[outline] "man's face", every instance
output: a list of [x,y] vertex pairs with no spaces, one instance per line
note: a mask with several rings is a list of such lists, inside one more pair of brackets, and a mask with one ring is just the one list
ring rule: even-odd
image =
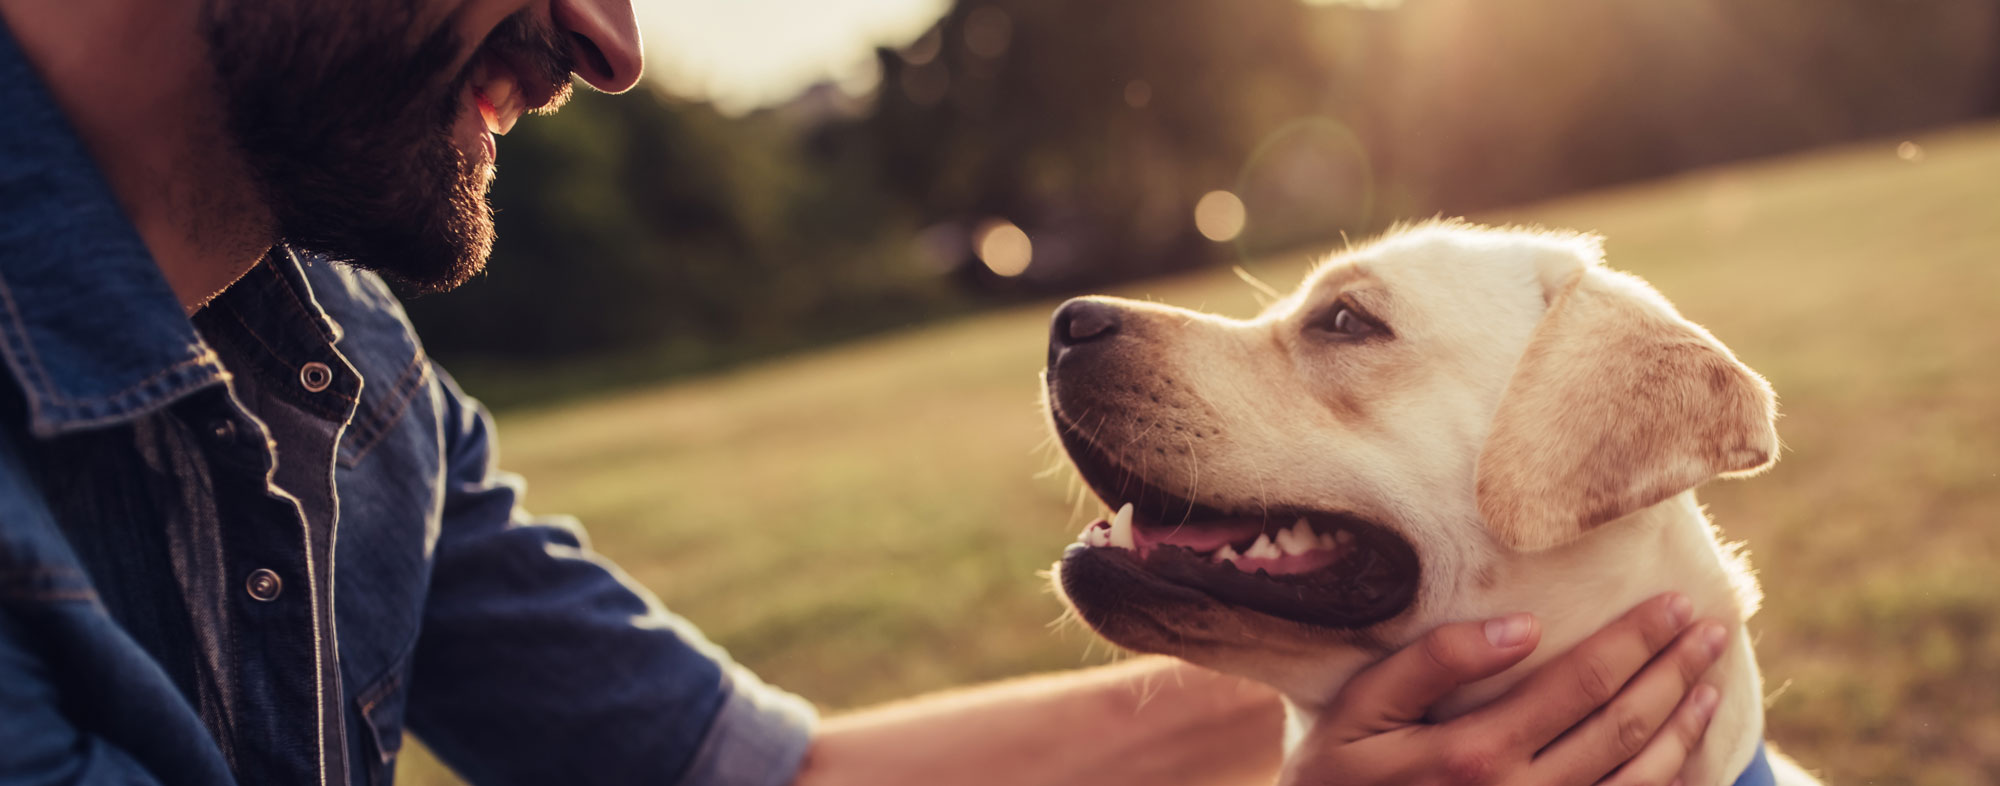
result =
[[526,111],[551,111],[568,98],[572,71],[600,89],[615,92],[632,86],[640,69],[638,32],[627,0],[207,0],[202,19],[223,101],[227,139],[244,156],[283,241],[352,262],[423,290],[445,290],[465,281],[483,267],[495,235],[485,193],[495,170],[494,133],[503,133]]

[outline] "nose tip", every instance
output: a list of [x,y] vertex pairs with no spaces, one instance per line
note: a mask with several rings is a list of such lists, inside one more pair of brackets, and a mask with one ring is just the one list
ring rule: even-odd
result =
[[1119,328],[1119,314],[1116,307],[1102,301],[1085,298],[1078,298],[1067,301],[1056,310],[1052,321],[1051,342],[1053,346],[1072,346],[1102,339],[1116,334]]
[[551,9],[553,20],[570,38],[577,75],[596,89],[608,93],[620,93],[636,85],[643,69],[642,39],[630,0],[558,0]]

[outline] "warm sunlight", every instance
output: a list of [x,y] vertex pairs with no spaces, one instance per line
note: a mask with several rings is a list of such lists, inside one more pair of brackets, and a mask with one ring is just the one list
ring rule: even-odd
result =
[[638,9],[649,59],[647,76],[653,83],[681,95],[710,99],[726,112],[738,113],[788,100],[814,83],[831,80],[853,95],[868,92],[879,79],[873,55],[876,46],[902,47],[921,35],[949,6],[940,0],[641,0]]

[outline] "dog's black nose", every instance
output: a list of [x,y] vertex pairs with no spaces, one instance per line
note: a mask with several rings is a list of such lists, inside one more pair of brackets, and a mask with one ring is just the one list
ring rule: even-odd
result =
[[1083,298],[1075,298],[1064,303],[1055,312],[1052,323],[1051,338],[1052,347],[1073,346],[1109,337],[1117,333],[1119,326],[1119,315],[1116,307],[1098,300]]

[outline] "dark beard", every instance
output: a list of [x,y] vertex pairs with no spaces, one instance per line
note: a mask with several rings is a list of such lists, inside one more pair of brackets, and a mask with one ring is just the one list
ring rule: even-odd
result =
[[[416,3],[404,0],[208,0],[202,19],[225,106],[227,127],[284,242],[372,270],[420,291],[443,291],[463,283],[483,268],[494,239],[492,212],[485,198],[491,171],[460,151],[453,138],[470,69],[450,73],[464,47],[446,23],[413,43],[409,38],[418,27]],[[489,40],[553,42],[553,32],[534,28],[521,14],[503,23]],[[562,61],[567,78],[565,49],[537,55]]]

